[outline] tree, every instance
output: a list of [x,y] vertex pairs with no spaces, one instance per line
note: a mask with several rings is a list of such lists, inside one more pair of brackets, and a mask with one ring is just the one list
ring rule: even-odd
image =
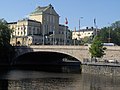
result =
[[109,28],[107,27],[105,27],[101,29],[98,35],[101,39],[101,40],[103,43],[107,43],[108,42],[109,32]]
[[10,57],[11,59],[14,51],[14,50],[12,46],[10,44],[11,31],[8,26],[6,21],[4,19],[0,19],[0,59],[1,63],[4,62],[4,63],[8,62],[6,63],[10,62]]
[[82,40],[83,43],[89,43],[90,39],[89,38],[91,37],[84,37]]
[[89,47],[89,51],[91,54],[91,58],[95,57],[96,59],[96,57],[100,58],[104,56],[102,55],[105,55],[104,50],[106,50],[105,46],[104,48],[102,43],[102,41],[101,43],[100,37],[96,36],[94,39],[92,44],[90,48]]
[[[108,43],[106,42],[110,43],[108,42],[113,43],[114,43],[118,45],[120,45],[120,21],[116,21],[116,22],[111,24],[111,26],[102,28],[99,33],[100,38],[101,36],[101,41],[104,43]],[[111,41],[108,40],[109,38],[110,40]]]
[[115,21],[117,22],[112,23],[112,26],[111,24],[112,28],[120,28],[120,21]]

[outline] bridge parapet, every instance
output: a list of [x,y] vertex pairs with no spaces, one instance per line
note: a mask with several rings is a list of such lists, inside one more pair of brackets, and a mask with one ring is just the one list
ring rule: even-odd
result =
[[[51,45],[33,45],[31,46],[26,47],[20,46],[22,47],[18,46],[20,47],[15,47],[16,49],[16,53],[17,51],[16,57],[17,57],[23,54],[30,52],[38,52],[42,51],[51,52],[57,52],[66,54],[71,56],[74,57],[82,62],[83,62],[84,57],[85,58],[89,58],[90,59],[89,47],[87,46],[65,46]],[[105,47],[107,48],[106,52],[105,50],[106,54],[103,58],[104,59],[113,59],[120,60],[120,47],[118,46],[109,46]]]

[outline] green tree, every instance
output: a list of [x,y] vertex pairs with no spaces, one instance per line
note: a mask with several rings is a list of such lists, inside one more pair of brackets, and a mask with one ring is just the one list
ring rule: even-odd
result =
[[89,37],[84,37],[82,40],[82,42],[87,43],[89,43]]
[[91,54],[91,58],[93,58],[94,56],[94,58],[98,57],[99,58],[103,57],[104,54],[105,56],[104,50],[107,48],[103,47],[102,41],[101,43],[100,37],[96,36],[94,39],[92,44],[90,48],[89,47],[89,51]]
[[105,27],[101,29],[98,35],[99,35],[100,38],[101,36],[101,42],[105,43],[109,42],[108,41],[109,34],[108,36],[109,32],[109,28],[107,27]]
[[101,36],[101,40],[104,44],[105,43],[109,42],[108,38],[109,39],[110,37],[110,42],[110,43],[114,43],[118,45],[120,45],[120,21],[116,21],[116,22],[111,24],[111,26],[102,28],[99,33],[100,38]]
[[14,50],[12,46],[10,44],[11,31],[8,26],[6,21],[4,19],[0,19],[0,59],[1,63],[9,63],[11,58],[12,58],[12,57]]
[[112,23],[112,26],[111,24],[112,28],[120,28],[120,21],[115,21],[117,22]]

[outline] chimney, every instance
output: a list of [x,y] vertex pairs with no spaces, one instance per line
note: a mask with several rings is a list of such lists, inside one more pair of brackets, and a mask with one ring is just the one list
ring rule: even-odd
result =
[[86,27],[86,30],[88,30],[88,27]]
[[91,27],[91,30],[93,30],[93,27]]

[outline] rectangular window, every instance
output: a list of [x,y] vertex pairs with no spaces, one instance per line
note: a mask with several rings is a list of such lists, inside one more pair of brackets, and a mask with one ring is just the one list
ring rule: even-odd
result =
[[19,31],[18,34],[19,36]]

